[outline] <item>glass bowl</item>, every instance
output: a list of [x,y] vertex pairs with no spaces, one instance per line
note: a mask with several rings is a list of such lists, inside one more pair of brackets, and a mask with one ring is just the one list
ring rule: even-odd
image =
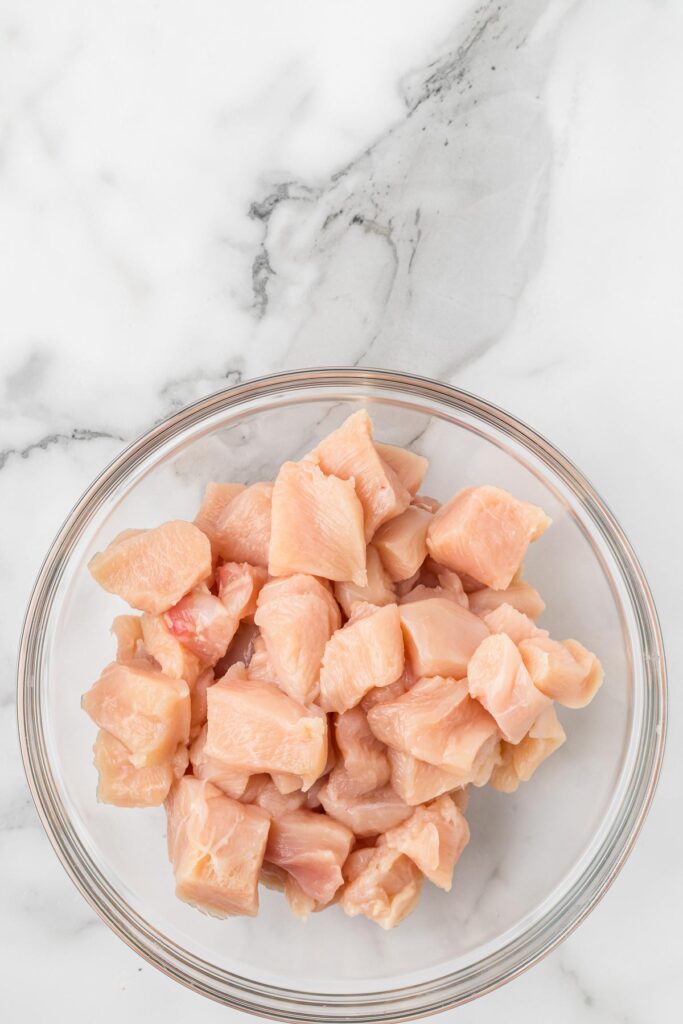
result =
[[[595,905],[624,861],[646,814],[661,763],[665,728],[666,691],[663,649],[653,602],[640,567],[618,524],[585,478],[543,438],[511,416],[480,399],[438,382],[398,373],[352,369],[326,369],[279,374],[243,384],[196,403],[151,430],[112,463],[82,497],[57,536],[38,577],[26,616],[18,669],[18,714],[25,768],[36,805],[55,850],[78,888],[109,926],[148,961],[196,991],[236,1008],[283,1021],[399,1021],[441,1011],[483,994],[527,968],[560,942]],[[457,868],[450,895],[426,885],[418,910],[388,934],[364,918],[349,919],[336,907],[301,924],[279,894],[263,890],[258,918],[213,920],[177,900],[165,846],[164,809],[126,811],[96,803],[96,775],[91,763],[94,728],[78,703],[112,654],[111,619],[124,605],[95,586],[86,569],[87,560],[125,526],[148,527],[170,518],[193,517],[207,480],[270,480],[283,460],[298,457],[360,405],[369,408],[380,440],[408,446],[432,459],[423,491],[441,498],[475,481],[494,483],[544,507],[555,524],[529,552],[525,574],[548,600],[542,623],[557,637],[575,636],[600,655],[606,683],[587,710],[560,712],[568,742],[513,796],[475,789],[468,814],[473,837]]]

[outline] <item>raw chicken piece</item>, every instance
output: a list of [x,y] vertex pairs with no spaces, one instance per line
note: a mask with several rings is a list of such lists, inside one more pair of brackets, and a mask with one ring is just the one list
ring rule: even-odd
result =
[[205,724],[207,719],[207,689],[215,682],[212,668],[206,668],[190,687],[191,718],[190,723],[190,738],[194,739]]
[[409,689],[406,670],[404,673],[393,683],[387,686],[378,688],[374,687],[365,695],[359,705],[367,714],[371,708],[377,705],[395,700]]
[[396,597],[391,581],[383,566],[379,555],[371,543],[366,549],[366,560],[367,582],[366,586],[360,586],[351,582],[338,582],[334,584],[334,595],[348,618],[351,614],[352,605],[356,602],[361,601],[378,606],[395,603]]
[[208,537],[215,557],[218,557],[217,538],[217,529],[219,520],[230,503],[238,494],[245,490],[245,485],[238,483],[224,483],[210,482],[206,488],[203,501],[199,511],[194,521],[195,525]]
[[189,754],[194,776],[199,779],[210,782],[232,799],[243,799],[251,778],[250,774],[245,770],[228,766],[206,755],[207,727],[205,724],[191,745]]
[[181,899],[213,915],[221,917],[236,914],[255,916],[258,910],[258,882],[270,826],[269,815],[260,808],[239,803],[226,796],[210,783],[185,776],[172,787],[166,803],[168,819],[168,850],[176,878],[176,895]]
[[254,566],[267,567],[271,525],[271,508],[273,492],[273,484],[269,482],[260,482],[247,487],[234,497],[217,520],[214,537],[214,547],[223,561],[239,563],[246,562]]
[[515,746],[504,741],[501,745],[502,762],[493,771],[490,782],[493,787],[501,792],[510,793],[516,790],[521,782],[529,780],[540,764],[565,742],[566,736],[553,707],[549,706],[532,725],[527,735]]
[[190,697],[186,681],[171,678],[158,671],[131,662],[125,665],[113,663],[104,669],[99,679],[82,698],[82,707],[98,726],[115,736],[129,751],[132,764],[137,768],[161,764],[170,759],[179,743],[187,744],[189,738],[190,716]]
[[342,874],[346,883],[354,881],[368,865],[374,856],[376,851],[374,840],[369,840],[373,845],[356,847],[348,856],[342,868]]
[[316,464],[305,462],[285,463],[281,468],[275,483],[273,498],[273,514],[269,564],[269,571],[272,576],[284,576],[298,572],[319,576],[332,581],[351,581],[364,587],[367,582],[363,525],[363,511],[352,482],[325,475]]
[[327,722],[319,710],[309,709],[293,700],[270,683],[248,678],[239,662],[231,669],[226,677],[208,689],[208,735],[206,749],[208,755],[234,767],[241,768],[253,774],[264,772],[281,772],[301,776],[304,790],[308,789],[323,771],[327,757]]
[[342,866],[350,851],[354,838],[352,832],[340,823],[323,814],[301,809],[273,819],[266,849],[266,861],[284,869],[293,877],[304,892],[319,903],[329,903],[343,882]]
[[348,785],[345,791],[351,796],[359,796],[377,789],[389,782],[390,770],[386,747],[375,736],[369,727],[365,711],[359,707],[355,707],[336,717],[335,728],[335,741],[341,757],[345,775]]
[[422,483],[427,471],[429,463],[426,458],[401,447],[383,443],[375,443],[375,447],[382,460],[391,468],[407,491],[414,498]]
[[450,599],[437,597],[401,605],[399,611],[405,646],[407,660],[414,674],[418,677],[440,675],[462,678],[466,675],[468,661],[483,639],[489,635],[488,629],[481,619]]
[[592,699],[602,682],[603,675],[601,665],[595,656],[575,640],[569,640],[562,643],[550,639],[546,633],[542,636],[524,640],[518,646],[525,666],[538,690],[567,707],[578,708],[586,706]]
[[468,782],[477,774],[481,766],[488,763],[499,738],[496,723],[478,702],[470,697],[466,681],[439,677],[421,679],[404,695],[393,702],[379,705],[368,713],[368,723],[378,739],[395,749],[448,771],[459,777],[454,786]]
[[185,774],[189,766],[189,748],[186,744],[180,743],[177,748],[171,759],[171,765],[174,778],[179,779]]
[[290,773],[273,771],[271,774],[271,778],[274,785],[279,794],[283,796],[287,796],[300,790],[302,786],[303,781],[301,777]]
[[144,646],[140,616],[120,615],[114,618],[111,629],[117,641],[116,661],[125,662],[135,658],[140,652],[141,646]]
[[506,589],[520,565],[530,542],[537,539],[551,523],[543,510],[527,502],[520,501],[502,489],[490,486],[467,487],[438,511],[430,525],[427,543],[430,553],[440,563],[457,572],[467,573],[496,590]]
[[385,569],[393,581],[401,581],[409,578],[417,572],[427,556],[426,538],[429,525],[432,518],[431,513],[411,505],[402,513],[379,527],[373,539],[373,545],[379,554]]
[[430,801],[441,795],[462,787],[469,780],[460,773],[456,773],[418,759],[409,754],[389,748],[388,753],[391,769],[391,786],[407,805],[414,806]]
[[268,654],[263,638],[260,634],[255,640],[253,646],[252,655],[247,670],[247,674],[250,679],[255,679],[278,686],[277,674]]
[[170,760],[160,764],[148,767],[136,767],[132,764],[129,750],[111,734],[99,729],[94,746],[94,763],[99,775],[97,797],[100,802],[123,807],[141,807],[158,806],[164,802],[174,778],[173,766]]
[[379,455],[372,438],[372,423],[366,410],[359,410],[348,418],[339,428],[322,440],[308,458],[317,463],[324,473],[352,482],[363,509],[365,536],[366,541],[371,540],[377,528],[383,523],[401,513],[410,503],[411,495],[394,471]]
[[307,795],[298,789],[288,794],[281,794],[270,777],[264,775],[258,789],[254,794],[251,801],[265,810],[274,818],[281,816],[304,807],[307,801]]
[[421,508],[433,514],[437,512],[442,507],[442,503],[435,498],[425,495],[416,494],[413,499],[411,504],[416,507]]
[[334,597],[315,577],[303,574],[296,574],[289,577],[274,580],[264,586],[259,596],[255,622],[261,631],[270,662],[275,671],[278,684],[288,695],[302,703],[317,699],[318,682],[325,645],[335,630],[341,626],[341,616]]
[[231,615],[220,599],[210,593],[206,587],[199,587],[192,591],[165,613],[164,619],[171,633],[206,665],[213,665],[224,656],[236,632],[238,625],[238,619]]
[[176,678],[183,679],[192,687],[203,669],[199,657],[182,644],[170,630],[163,615],[153,615],[146,613],[140,617],[145,649],[159,664],[164,674]]
[[404,668],[404,650],[398,609],[395,604],[376,609],[372,606],[355,604],[351,620],[342,628],[336,631],[326,644],[320,676],[320,705],[326,711],[343,712],[356,705],[371,688],[389,685],[400,676]]
[[545,603],[536,589],[524,581],[513,582],[506,590],[494,590],[490,588],[482,588],[468,594],[470,611],[478,615],[483,616],[499,607],[504,603],[511,606],[521,613],[532,619],[536,618],[545,610]]
[[218,587],[218,597],[232,618],[238,622],[247,617],[253,616],[256,610],[258,596],[268,577],[266,569],[243,562],[241,563],[226,562],[217,569],[216,580]]
[[411,859],[395,850],[385,847],[374,850],[365,866],[366,855],[359,859],[360,872],[344,887],[340,902],[343,909],[350,917],[362,914],[375,921],[383,928],[387,930],[395,926],[411,912],[418,902],[423,880],[422,874]]
[[343,768],[335,768],[331,774],[327,783],[320,788],[318,796],[322,805],[329,816],[343,823],[358,836],[364,837],[375,836],[400,823],[410,815],[412,808],[405,804],[389,785],[359,796],[348,795],[349,781]]
[[207,537],[193,524],[179,519],[148,530],[126,532],[126,536],[120,535],[102,552],[96,554],[87,565],[94,578],[104,589],[121,597],[132,607],[155,614],[161,613],[179,601],[182,596],[211,574],[211,549]]
[[380,844],[408,856],[432,883],[447,892],[451,890],[453,869],[470,838],[469,827],[463,815],[449,796],[444,795],[425,806],[417,807],[409,819],[396,828],[390,830],[380,839]]
[[509,604],[504,602],[494,610],[483,615],[483,619],[492,634],[505,633],[516,644],[531,638],[548,637],[548,632],[536,626],[532,619]]
[[468,684],[471,695],[480,701],[496,721],[504,739],[512,743],[520,742],[536,719],[551,704],[550,699],[535,687],[516,646],[506,634],[496,634],[483,641],[471,659],[468,668]]

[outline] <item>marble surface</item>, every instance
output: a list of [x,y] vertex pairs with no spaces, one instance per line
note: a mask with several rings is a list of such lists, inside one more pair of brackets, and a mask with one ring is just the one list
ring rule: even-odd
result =
[[14,667],[20,622],[35,572],[57,527],[89,480],[136,434],[191,400],[239,380],[278,368],[335,363],[404,368],[449,380],[502,405],[539,429],[581,466],[623,522],[650,579],[666,636],[672,687],[668,754],[654,806],[626,868],[599,907],[567,942],[523,978],[457,1013],[458,1024],[554,1019],[555,1024],[665,1024],[679,1020],[683,842],[679,790],[682,759],[680,528],[683,482],[681,311],[683,7],[668,0],[446,2],[262,0],[255,4],[140,0],[97,3],[6,0],[0,12],[0,338],[0,513],[5,541],[0,547],[0,740],[4,754],[0,785],[0,943],[4,1006],[12,1020],[126,1021],[245,1020],[180,988],[138,959],[102,925],[68,881],[41,830],[23,779],[15,728]]

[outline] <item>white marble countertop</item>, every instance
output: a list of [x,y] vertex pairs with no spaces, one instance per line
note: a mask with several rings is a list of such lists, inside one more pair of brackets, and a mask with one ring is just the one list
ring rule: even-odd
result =
[[585,470],[628,531],[650,579],[664,628],[673,689],[668,754],[656,801],[629,862],[601,905],[567,942],[523,978],[457,1013],[458,1024],[552,1019],[555,1024],[664,1024],[680,1020],[683,835],[680,812],[682,665],[680,511],[683,504],[681,241],[683,234],[683,5],[652,0],[453,2],[269,0],[247,5],[203,2],[6,0],[0,13],[1,433],[0,742],[4,751],[0,788],[0,955],[7,1020],[206,1022],[245,1019],[180,988],[138,959],[95,916],[65,876],[38,822],[23,779],[15,730],[14,661],[20,624],[34,574],[55,531],[83,488],[125,443],[176,408],[229,383],[277,368],[332,363],[406,368],[454,382],[509,409],[545,434]]

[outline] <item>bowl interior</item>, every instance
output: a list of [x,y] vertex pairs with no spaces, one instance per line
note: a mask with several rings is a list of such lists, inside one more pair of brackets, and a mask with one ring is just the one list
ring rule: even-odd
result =
[[[109,486],[105,500],[91,510],[89,520],[61,572],[47,621],[42,652],[41,716],[54,783],[77,840],[93,870],[150,929],[216,973],[229,972],[251,982],[316,993],[370,992],[428,981],[473,966],[507,946],[555,908],[585,872],[613,825],[627,787],[635,749],[640,685],[631,603],[609,549],[565,481],[515,437],[472,413],[401,393],[379,394],[370,389],[276,394],[232,408],[219,408],[141,456],[127,474]],[[540,621],[557,638],[576,637],[600,655],[607,680],[592,705],[583,711],[558,710],[568,738],[566,744],[514,796],[474,789],[468,816],[473,837],[456,870],[453,890],[447,895],[426,884],[418,910],[397,929],[387,934],[363,918],[349,919],[336,907],[303,924],[291,916],[281,895],[263,890],[259,918],[214,920],[177,901],[166,853],[164,810],[123,810],[97,804],[91,750],[96,730],[79,706],[80,697],[114,653],[109,623],[125,606],[97,588],[86,570],[86,560],[125,527],[149,527],[169,518],[194,516],[207,480],[272,480],[282,460],[299,457],[361,404],[369,407],[379,439],[409,446],[432,460],[423,491],[444,500],[461,487],[478,482],[494,483],[544,507],[554,526],[529,552],[524,572],[546,598],[547,609]]]

